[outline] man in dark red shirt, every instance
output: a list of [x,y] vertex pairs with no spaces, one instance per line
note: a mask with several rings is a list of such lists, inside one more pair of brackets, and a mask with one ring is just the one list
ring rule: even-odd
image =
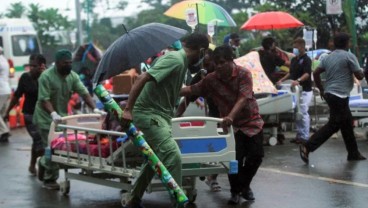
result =
[[229,179],[231,188],[231,197],[228,204],[238,204],[240,192],[244,199],[249,200],[254,200],[253,192],[250,187],[250,184],[259,167],[262,162],[262,158],[264,154],[263,147],[263,133],[262,128],[264,123],[259,113],[258,105],[254,96],[252,78],[251,72],[237,65],[233,62],[233,58],[232,48],[224,45],[216,48],[213,54],[213,58],[215,63],[215,72],[209,74],[197,84],[188,87],[182,88],[181,93],[182,96],[196,95],[211,98],[218,107],[220,115],[223,119],[222,125],[224,129],[231,125],[234,127],[236,147],[236,158],[238,161],[238,174],[229,175]]

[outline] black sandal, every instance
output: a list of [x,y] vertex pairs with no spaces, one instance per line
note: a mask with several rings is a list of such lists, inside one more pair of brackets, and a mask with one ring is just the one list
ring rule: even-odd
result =
[[299,147],[300,152],[300,156],[303,161],[307,164],[309,164],[309,151],[308,151],[306,146],[303,144],[302,143]]

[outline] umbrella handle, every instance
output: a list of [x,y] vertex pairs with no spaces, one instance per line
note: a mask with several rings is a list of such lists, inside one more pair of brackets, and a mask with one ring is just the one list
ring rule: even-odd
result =
[[82,58],[82,63],[84,63],[87,56],[89,52],[92,48],[93,47],[92,43],[89,43],[88,47],[85,51]]

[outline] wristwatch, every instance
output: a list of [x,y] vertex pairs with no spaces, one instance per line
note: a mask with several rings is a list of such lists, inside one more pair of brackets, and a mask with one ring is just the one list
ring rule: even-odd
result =
[[297,80],[300,84],[301,80],[299,77]]

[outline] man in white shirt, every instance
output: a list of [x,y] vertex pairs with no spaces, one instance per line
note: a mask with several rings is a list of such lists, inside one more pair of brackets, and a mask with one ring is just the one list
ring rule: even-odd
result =
[[11,92],[11,89],[9,83],[9,64],[6,58],[4,57],[3,53],[3,49],[4,48],[0,47],[0,116],[0,142],[8,142],[8,137],[10,136],[9,131],[9,129],[7,125],[3,120],[3,116],[7,108],[8,100],[10,96]]

